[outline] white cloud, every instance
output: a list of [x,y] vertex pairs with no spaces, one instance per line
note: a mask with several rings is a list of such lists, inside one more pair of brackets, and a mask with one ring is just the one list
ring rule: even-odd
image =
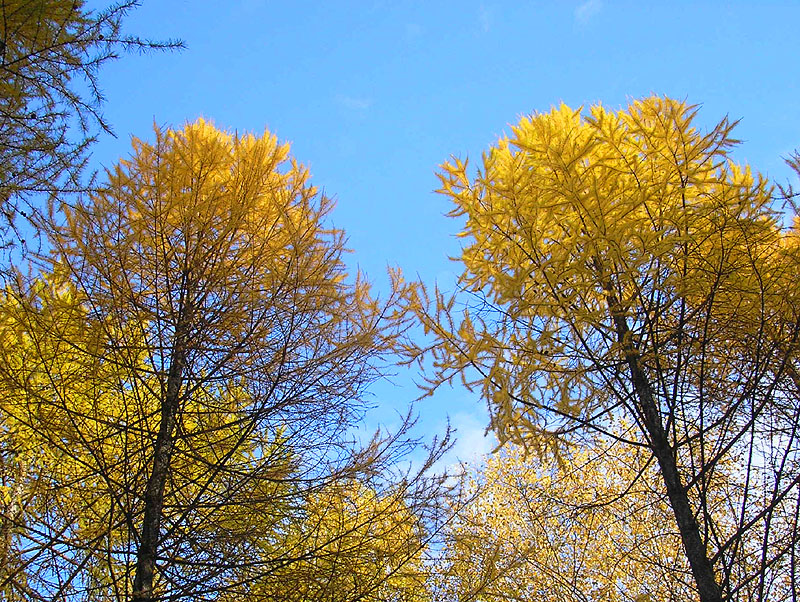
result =
[[336,102],[347,109],[354,110],[366,110],[372,106],[372,99],[364,97],[356,97],[345,95],[337,94],[335,98]]
[[492,433],[486,433],[487,424],[476,414],[458,413],[451,417],[451,425],[455,430],[456,442],[445,461],[448,466],[459,462],[473,464],[479,464],[497,445],[497,440]]
[[602,0],[586,0],[577,7],[574,12],[574,16],[576,21],[582,24],[586,23],[593,17],[599,13],[603,5]]

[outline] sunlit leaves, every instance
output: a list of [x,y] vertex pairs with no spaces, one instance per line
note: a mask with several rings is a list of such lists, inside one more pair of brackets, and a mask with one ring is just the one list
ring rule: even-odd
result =
[[[390,437],[378,435],[359,446],[351,435],[364,411],[364,388],[382,373],[382,362],[404,325],[393,296],[403,285],[398,274],[392,278],[396,290],[383,302],[372,296],[363,276],[348,277],[343,264],[344,233],[324,225],[333,203],[309,184],[308,173],[271,134],[234,136],[201,119],[178,130],[156,128],[153,142],[134,140],[132,156],[107,173],[107,184],[50,222],[52,253],[40,259],[46,270],[32,281],[20,276],[3,298],[0,335],[7,352],[0,367],[4,432],[24,440],[26,450],[47,449],[50,456],[28,464],[21,449],[12,451],[3,473],[5,495],[15,497],[3,508],[8,545],[2,553],[15,561],[1,584],[23,600],[34,594],[56,600],[109,595],[117,600],[240,595],[249,582],[273,589],[281,577],[325,555],[333,568],[307,575],[326,584],[343,564],[383,555],[366,588],[377,592],[389,577],[414,565],[421,549],[415,503],[428,507],[439,491],[435,482],[415,495],[392,482],[395,445],[404,446],[406,424]],[[314,520],[315,506],[342,506],[343,521]],[[359,493],[350,494],[344,483],[359,483]],[[355,532],[345,551],[335,545]],[[356,514],[351,522],[344,511],[351,506]],[[424,475],[406,477],[419,484]]]
[[[753,250],[757,248],[759,266],[767,263],[779,235],[769,208],[771,191],[768,184],[728,161],[732,126],[726,119],[705,135],[693,125],[696,110],[683,103],[659,97],[634,102],[628,110],[616,112],[597,105],[586,115],[565,106],[525,118],[487,154],[474,177],[465,161],[454,160],[441,168],[442,192],[456,204],[450,215],[465,217],[462,286],[479,296],[463,320],[446,328],[453,301],[437,300],[435,326],[432,313],[420,317],[432,332],[441,334],[438,365],[443,373],[471,366],[480,372],[475,379],[499,416],[495,426],[503,436],[517,439],[546,425],[547,413],[536,410],[538,402],[574,418],[588,419],[607,404],[602,393],[612,382],[597,374],[596,363],[610,368],[622,359],[608,311],[609,298],[630,322],[631,334],[645,355],[652,347],[664,351],[672,342],[672,328],[680,299],[690,298],[695,308],[720,295],[740,298],[755,270]],[[420,295],[420,307],[431,305]],[[509,395],[528,404],[515,404]],[[521,420],[527,427],[516,430]]]
[[666,501],[657,497],[658,477],[643,453],[597,439],[589,445],[571,448],[561,459],[526,456],[521,448],[508,447],[488,460],[484,469],[473,471],[467,493],[473,496],[459,513],[449,532],[439,571],[439,600],[531,599],[561,601],[603,600],[609,602],[633,601],[645,597],[652,600],[683,600],[691,597],[687,568],[680,552],[680,538],[671,525],[670,509]]
[[[729,596],[763,599],[766,590],[780,598],[794,595],[786,583],[796,575],[787,556],[798,532],[786,518],[796,509],[798,445],[796,346],[798,331],[796,285],[797,261],[791,232],[784,231],[773,188],[763,177],[730,160],[733,124],[726,119],[704,132],[697,124],[697,108],[668,98],[650,97],[616,112],[599,105],[577,111],[565,106],[524,118],[486,153],[476,170],[456,158],[441,167],[441,192],[455,204],[450,216],[463,220],[460,292],[450,297],[420,285],[408,301],[430,337],[428,344],[408,342],[406,357],[427,367],[428,393],[456,377],[482,395],[491,410],[492,427],[502,441],[512,440],[544,456],[595,436],[615,438],[637,449],[649,449],[659,467],[701,595],[708,600],[720,600],[718,581]],[[621,436],[614,426],[621,417],[636,427]],[[726,511],[720,511],[719,491],[728,496]]]
[[9,229],[16,228],[18,215],[29,218],[43,206],[31,201],[36,194],[68,193],[84,189],[89,185],[82,172],[88,160],[88,150],[100,131],[111,132],[111,127],[102,116],[103,97],[97,73],[102,65],[118,57],[119,51],[136,49],[141,51],[181,47],[179,42],[156,43],[121,33],[121,24],[126,14],[139,3],[132,0],[115,3],[103,9],[89,8],[84,0],[1,0],[0,5],[0,219],[0,248],[18,243],[25,252],[24,228],[12,232],[18,240],[9,237]]

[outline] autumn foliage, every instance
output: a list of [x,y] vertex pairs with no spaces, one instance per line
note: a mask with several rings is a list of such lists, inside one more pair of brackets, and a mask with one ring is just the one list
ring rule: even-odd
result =
[[[442,193],[453,201],[452,217],[464,218],[461,295],[449,296],[421,287],[409,303],[432,338],[429,345],[409,342],[408,357],[429,365],[429,391],[457,377],[482,395],[492,412],[492,427],[502,440],[515,442],[544,457],[596,439],[625,445],[636,458],[645,450],[662,479],[652,503],[667,499],[700,600],[783,600],[795,597],[798,493],[798,386],[796,359],[798,329],[796,233],[783,227],[774,190],[763,177],[730,161],[733,125],[724,119],[706,133],[697,128],[695,108],[673,99],[652,97],[615,112],[598,105],[584,112],[563,106],[524,118],[485,155],[477,171],[456,158],[441,168]],[[645,474],[630,474],[632,488]]]
[[121,52],[134,50],[139,52],[180,49],[183,43],[174,41],[156,42],[122,33],[122,23],[127,13],[139,4],[134,0],[127,0],[111,4],[104,9],[88,6],[84,0],[0,0],[0,250],[15,246],[24,253],[26,246],[25,236],[32,235],[24,220],[42,210],[35,198],[57,193],[64,197],[76,191],[89,189],[91,183],[87,168],[91,148],[100,133],[113,131],[111,125],[103,116],[104,99],[98,77],[100,68],[118,57]]
[[395,445],[404,445],[404,430],[356,445],[351,432],[362,414],[364,389],[379,375],[398,331],[392,300],[376,301],[361,277],[348,278],[342,260],[343,234],[322,224],[332,205],[308,183],[308,174],[272,135],[235,137],[201,120],[178,130],[156,130],[154,143],[134,140],[134,155],[108,173],[106,186],[86,200],[64,210],[64,220],[50,231],[52,252],[41,260],[48,270],[28,285],[23,277],[3,294],[1,335],[5,352],[0,363],[4,454],[3,566],[0,583],[6,599],[101,599],[142,600],[223,596],[227,599],[294,599],[305,590],[328,599],[378,599],[394,588],[408,589],[409,567],[418,566],[426,535],[422,520],[436,510],[437,484],[414,472],[394,481]]
[[[81,179],[96,133],[111,130],[103,118],[96,70],[120,49],[177,48],[181,43],[154,43],[119,33],[132,0],[92,13],[83,2],[0,0],[0,250],[13,248],[22,216],[46,242],[38,253],[3,256],[0,318],[0,600],[45,601],[391,602],[528,600],[570,602],[749,602],[797,600],[800,505],[800,296],[800,218],[792,202],[796,195],[732,160],[734,122],[724,119],[706,131],[699,125],[698,108],[663,96],[636,100],[624,109],[559,107],[523,118],[473,166],[455,157],[440,168],[441,189],[462,229],[461,273],[455,294],[407,282],[395,271],[382,298],[345,265],[345,233],[329,225],[333,202],[312,185],[308,171],[272,133],[235,135],[203,119],[134,139],[132,153],[95,181]],[[363,433],[369,388],[397,362],[420,366],[426,395],[457,380],[486,401],[501,448],[480,466],[441,467],[450,433],[419,452],[410,415],[392,432]],[[49,212],[30,201],[38,193],[50,194]]]

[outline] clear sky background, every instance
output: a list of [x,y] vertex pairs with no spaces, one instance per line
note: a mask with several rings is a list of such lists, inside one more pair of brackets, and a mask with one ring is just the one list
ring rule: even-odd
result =
[[[188,46],[184,52],[126,56],[104,68],[100,78],[107,101],[105,115],[119,137],[104,137],[94,149],[94,166],[109,166],[130,152],[129,136],[151,137],[153,123],[176,126],[203,116],[224,129],[262,133],[265,128],[291,143],[293,156],[310,167],[313,183],[338,201],[331,222],[348,233],[352,263],[365,271],[378,289],[386,286],[386,265],[400,266],[408,277],[451,282],[459,267],[447,258],[458,253],[457,222],[443,216],[449,208],[445,198],[435,194],[437,166],[453,155],[475,159],[523,116],[563,102],[575,107],[599,102],[616,109],[649,94],[669,95],[702,106],[698,121],[709,128],[726,115],[742,121],[735,132],[742,143],[733,156],[785,184],[791,175],[781,159],[800,147],[800,2],[635,2],[604,0],[531,2],[280,1],[264,0],[147,0],[126,19],[126,32],[156,39],[181,38]],[[461,437],[454,454],[466,460],[492,446],[483,436],[487,416],[480,401],[461,390],[449,390],[417,406],[422,431],[441,431],[447,414]],[[418,394],[408,373],[400,373],[393,386],[381,382],[373,391],[378,410],[369,420],[392,422],[391,408],[403,408]]]

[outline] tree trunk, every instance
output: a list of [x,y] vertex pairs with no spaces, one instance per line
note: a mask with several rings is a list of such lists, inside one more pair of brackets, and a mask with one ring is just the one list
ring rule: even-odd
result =
[[701,537],[699,526],[692,511],[687,491],[681,481],[675,452],[668,440],[658,407],[655,401],[650,383],[640,364],[639,353],[633,343],[626,319],[620,310],[616,298],[613,294],[608,294],[608,301],[619,344],[623,348],[642,416],[643,422],[648,434],[652,451],[657,460],[671,506],[675,516],[683,544],[700,597],[701,602],[721,602],[722,597],[706,547]]
[[170,358],[165,395],[161,405],[161,415],[159,428],[153,453],[153,467],[144,492],[144,514],[137,553],[136,566],[131,602],[151,602],[155,599],[153,595],[153,584],[160,532],[165,486],[169,472],[174,442],[173,435],[181,400],[180,396],[186,359],[186,344],[189,319],[182,319],[176,327],[175,340]]

